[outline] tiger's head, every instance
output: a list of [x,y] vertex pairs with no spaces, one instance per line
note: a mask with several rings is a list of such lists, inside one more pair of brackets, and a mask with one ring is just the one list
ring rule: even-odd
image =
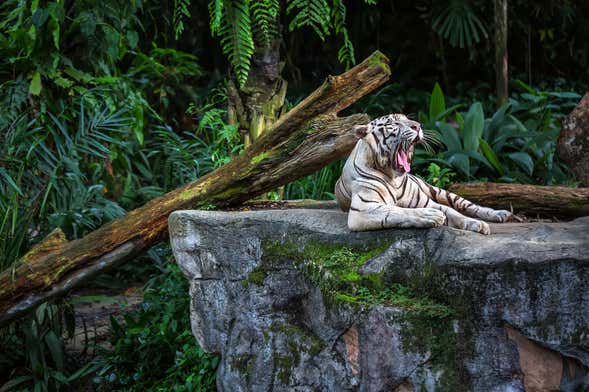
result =
[[424,140],[424,133],[419,122],[413,121],[409,119],[404,114],[391,114],[376,119],[365,125],[360,125],[353,128],[357,137],[363,140],[369,145],[375,156],[376,162],[382,169],[391,168],[398,172],[405,173],[410,172],[410,163],[413,155],[415,143],[416,144]]

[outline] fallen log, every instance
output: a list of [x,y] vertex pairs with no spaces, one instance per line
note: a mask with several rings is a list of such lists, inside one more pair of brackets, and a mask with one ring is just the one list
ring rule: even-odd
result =
[[340,118],[336,114],[389,79],[388,59],[381,52],[375,52],[360,64],[338,76],[331,76],[316,90],[294,108],[276,121],[271,129],[234,160],[194,182],[153,200],[78,240],[60,243],[56,246],[41,245],[41,251],[32,250],[8,270],[0,273],[0,326],[16,318],[51,298],[61,296],[94,276],[143,252],[167,237],[167,217],[173,210],[221,207],[240,203],[314,172],[330,162],[342,157],[352,149],[356,140],[350,128],[369,121],[368,115],[358,114]]
[[455,184],[449,187],[450,191],[478,204],[498,209],[512,209],[517,214],[524,214],[531,217],[540,216],[546,217],[571,218],[589,215],[589,188],[574,188],[558,186],[543,186],[516,184],[492,183],[468,183],[464,184]]

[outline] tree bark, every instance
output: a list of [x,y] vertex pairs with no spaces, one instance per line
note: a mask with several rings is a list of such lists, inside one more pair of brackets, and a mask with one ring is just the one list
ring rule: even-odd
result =
[[499,107],[503,105],[508,100],[508,54],[507,50],[508,36],[508,27],[507,4],[508,0],[494,0],[495,30],[495,48],[496,70],[496,83],[497,105]]
[[449,190],[475,203],[491,208],[512,210],[517,214],[523,214],[533,217],[538,216],[564,218],[571,218],[589,215],[589,188],[574,188],[555,186],[541,186],[517,184],[487,183],[469,183],[465,184],[453,184]]
[[247,147],[254,142],[267,130],[271,128],[273,124],[279,117],[283,109],[287,88],[287,82],[280,76],[285,63],[280,61],[279,46],[279,40],[275,40],[266,47],[262,46],[258,48],[252,57],[248,79],[244,87],[238,90],[234,80],[228,81],[228,108],[230,123],[238,125],[243,138],[244,145]]
[[557,150],[560,157],[571,169],[583,186],[589,186],[589,92],[581,100],[575,108],[562,122],[562,129],[558,139]]
[[108,268],[121,263],[146,250],[167,236],[167,217],[173,211],[179,209],[221,207],[240,203],[296,179],[312,173],[332,161],[340,158],[351,150],[357,140],[350,128],[369,121],[368,115],[358,114],[342,118],[337,117],[337,113],[387,81],[390,74],[387,58],[378,51],[360,64],[339,76],[331,76],[316,90],[292,110],[279,118],[269,130],[240,155],[230,162],[196,181],[156,199],[78,240],[42,247],[42,252],[29,253],[8,270],[0,274],[0,325],[5,324],[53,297],[60,296]]

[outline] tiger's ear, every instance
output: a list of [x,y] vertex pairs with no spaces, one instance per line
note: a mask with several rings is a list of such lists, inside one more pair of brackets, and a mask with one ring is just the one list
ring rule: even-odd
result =
[[360,139],[364,138],[369,132],[369,124],[365,124],[367,125],[357,125],[353,127],[354,132],[357,138]]

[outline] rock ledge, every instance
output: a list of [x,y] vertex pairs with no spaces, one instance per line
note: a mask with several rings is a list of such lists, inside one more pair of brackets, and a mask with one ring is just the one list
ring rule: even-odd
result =
[[177,211],[169,217],[170,236],[175,258],[190,281],[192,329],[203,349],[222,355],[216,381],[220,391],[342,391],[349,390],[372,391],[498,391],[589,390],[589,217],[565,223],[492,225],[493,235],[486,236],[445,227],[428,230],[393,230],[353,233],[346,228],[346,214],[333,210],[308,210],[303,209],[242,212]]

